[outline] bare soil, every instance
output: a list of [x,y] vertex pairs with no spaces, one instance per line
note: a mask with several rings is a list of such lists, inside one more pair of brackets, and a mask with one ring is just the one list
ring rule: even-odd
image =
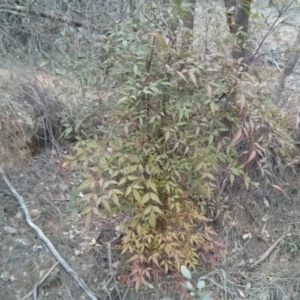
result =
[[[263,182],[260,190],[246,191],[228,191],[226,198],[232,212],[232,220],[227,224],[219,225],[220,239],[225,246],[223,258],[214,266],[203,266],[192,275],[196,278],[206,276],[207,290],[212,293],[214,299],[300,299],[300,226],[299,175],[289,171],[284,171],[284,181],[281,176],[274,177],[272,182]],[[125,257],[120,256],[119,243],[115,228],[123,222],[124,216],[120,215],[93,221],[89,232],[84,231],[84,224],[72,206],[75,202],[77,195],[72,191],[77,174],[61,167],[63,159],[60,153],[47,149],[32,159],[29,165],[14,168],[7,173],[10,181],[24,199],[36,225],[39,226],[70,265],[79,274],[101,299],[110,299],[107,292],[103,291],[103,287],[110,280],[109,259],[117,275],[124,274]],[[1,299],[20,299],[35,288],[38,281],[56,262],[46,245],[42,243],[28,226],[17,201],[1,178],[0,183],[0,263]],[[57,266],[37,289],[37,299],[88,299],[69,274],[62,267]],[[141,289],[137,295],[134,290],[118,283],[121,295],[126,299],[189,299],[188,295],[180,294],[180,276],[170,277],[166,276],[154,283],[156,290]],[[263,262],[251,269],[251,265],[289,228],[289,232],[283,240]],[[118,299],[111,281],[107,286],[112,299]],[[110,254],[105,243],[114,240]],[[285,194],[275,188],[271,184],[282,187]],[[76,225],[71,224],[76,221]]]

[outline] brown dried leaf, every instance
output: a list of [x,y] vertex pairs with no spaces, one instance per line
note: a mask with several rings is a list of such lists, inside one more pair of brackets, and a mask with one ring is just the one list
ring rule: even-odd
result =
[[250,117],[249,123],[251,131],[252,133],[254,130],[255,126],[253,121]]
[[163,50],[165,50],[167,45],[166,40],[159,32],[149,32],[151,33],[147,33],[150,35],[156,37],[159,45]]
[[206,84],[207,94],[208,92],[208,98],[211,99],[212,95],[212,90],[210,85],[208,84]]
[[89,211],[86,216],[85,221],[85,229],[88,230],[91,220],[92,213],[93,212]]
[[278,185],[274,185],[272,184],[271,186],[283,193],[285,193],[283,189],[279,186]]
[[242,135],[242,128],[239,128],[237,132],[235,134],[230,144],[230,146],[231,146],[235,145],[237,141]]
[[298,114],[296,117],[296,120],[294,129],[298,128],[300,122],[300,118]]
[[188,83],[185,77],[181,72],[177,71],[178,75],[186,82]]
[[195,75],[193,71],[194,70],[189,70],[189,73],[188,71],[191,80],[194,84],[197,88],[197,84]]
[[246,165],[255,158],[256,154],[256,150],[254,150],[256,149],[252,150],[246,162],[245,161],[245,165]]
[[238,104],[239,104],[240,112],[241,114],[243,110],[245,105],[245,98],[244,94],[241,93],[239,96]]
[[175,70],[168,65],[169,64],[165,64],[166,69],[170,72],[173,72]]
[[[246,125],[244,129],[243,127],[243,131],[246,137],[247,137],[248,139],[249,135],[248,131],[246,127],[249,127],[247,126]],[[246,122],[246,124],[247,124],[247,123]]]

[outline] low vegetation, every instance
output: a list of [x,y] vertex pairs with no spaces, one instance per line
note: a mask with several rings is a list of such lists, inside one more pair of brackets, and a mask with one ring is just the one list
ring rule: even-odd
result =
[[[260,1],[244,0],[206,1],[184,0],[36,1],[11,1],[0,5],[0,23],[3,33],[0,44],[5,56],[0,69],[0,170],[4,169],[22,196],[33,220],[46,234],[76,273],[91,286],[91,298],[148,299],[182,299],[242,298],[257,299],[299,299],[299,275],[295,266],[299,263],[299,176],[299,124],[297,96],[297,63],[299,56],[300,30],[291,30],[292,18],[281,22],[297,5],[298,1]],[[25,243],[24,221],[17,204],[8,198],[14,195],[0,182],[0,201],[4,202],[0,217],[4,220],[0,231],[2,255],[0,260],[5,269],[0,270],[0,282],[5,282],[4,298],[15,297],[25,299],[22,294],[39,292],[45,299],[82,298],[81,283],[75,282],[58,269],[51,256],[28,231],[29,241]],[[53,286],[44,285],[47,276],[56,278]],[[31,259],[19,268],[28,252]],[[281,44],[274,51],[270,44],[275,45],[276,38]],[[37,251],[44,251],[36,263]],[[37,280],[36,274],[48,274]]]
[[[290,117],[271,104],[270,95],[255,77],[245,74],[242,78],[239,72],[240,65],[230,58],[214,52],[202,53],[197,46],[192,46],[195,39],[188,30],[178,26],[172,37],[168,34],[172,28],[164,28],[161,19],[151,12],[141,11],[138,18],[118,27],[107,36],[106,46],[110,61],[116,61],[109,75],[119,87],[105,128],[101,129],[101,137],[96,134],[88,139],[78,136],[71,155],[67,155],[67,165],[82,169],[82,183],[79,187],[85,207],[81,213],[86,216],[86,228],[93,217],[125,211],[129,215],[123,227],[122,253],[131,253],[128,261],[130,270],[128,279],[136,283],[137,288],[142,284],[150,285],[146,278],[178,270],[182,264],[194,269],[200,263],[204,248],[215,252],[219,241],[212,221],[226,222],[231,215],[222,200],[224,189],[240,186],[259,188],[259,184],[250,174],[260,170],[261,176],[270,175],[273,168],[288,160],[293,144],[289,127]],[[179,19],[174,19],[168,10],[160,12],[166,24],[180,24],[180,15],[173,12]],[[199,34],[197,38],[199,44],[207,36]],[[219,39],[216,43],[223,44]]]

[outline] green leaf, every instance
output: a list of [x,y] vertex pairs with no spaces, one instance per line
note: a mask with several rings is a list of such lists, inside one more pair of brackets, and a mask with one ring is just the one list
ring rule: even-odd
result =
[[205,163],[201,162],[196,166],[195,171],[198,171],[203,168],[204,164]]
[[116,170],[112,172],[111,176],[112,178],[117,176],[120,172],[119,170]]
[[164,214],[160,208],[156,206],[153,206],[153,210],[158,213],[163,215]]
[[190,147],[189,149],[189,146],[186,146],[185,150],[183,155],[186,155],[189,151]]
[[92,210],[92,206],[89,206],[85,208],[81,213],[81,215],[87,214],[88,213]]
[[122,42],[122,45],[125,47],[123,48],[127,48],[128,43],[126,39],[125,38]]
[[199,280],[197,284],[197,288],[200,290],[202,290],[205,286],[205,282],[203,280]]
[[127,138],[128,134],[128,127],[126,124],[124,127],[124,132]]
[[181,121],[183,117],[184,111],[183,109],[180,109],[179,114],[179,121]]
[[143,187],[136,183],[133,183],[131,186],[132,188],[137,189],[143,189]]
[[133,195],[134,197],[137,201],[139,204],[141,201],[141,197],[139,192],[137,191],[139,190],[133,189]]
[[205,293],[201,292],[203,293],[200,294],[201,300],[212,300],[211,296],[209,295],[211,294]]
[[103,190],[107,188],[110,184],[110,183],[111,182],[108,181],[104,182],[103,186]]
[[168,194],[170,194],[170,186],[168,182],[167,182],[165,186],[165,188]]
[[122,177],[119,182],[118,185],[121,185],[125,183],[127,179],[127,177]]
[[189,73],[188,71],[191,80],[194,84],[197,88],[196,76],[195,78],[194,70],[189,70]]
[[185,110],[184,113],[185,118],[188,120],[189,120],[189,111],[187,110]]
[[127,178],[132,181],[134,180],[138,180],[140,178],[138,177],[133,175],[129,175]]
[[179,144],[179,141],[177,141],[174,146],[173,152],[176,152],[174,151],[178,148]]
[[137,65],[134,65],[134,68],[133,68],[135,76],[136,76],[138,72],[138,68]]
[[150,192],[149,195],[150,193],[150,198],[155,201],[161,204],[161,203],[158,197],[155,193]]
[[144,94],[148,94],[153,95],[153,93],[149,90],[146,88],[144,88],[143,91]]
[[100,206],[99,205],[102,201],[102,197],[98,197],[96,201],[95,202],[96,206]]
[[182,265],[180,268],[181,273],[185,278],[190,279],[192,278],[191,273],[187,267]]
[[119,199],[118,198],[116,194],[114,193],[112,196],[113,202],[118,206],[116,207],[120,207]]
[[165,134],[165,141],[167,142],[170,136],[170,131],[166,131]]
[[73,128],[71,127],[69,128],[68,128],[63,132],[63,136],[65,137],[69,137],[69,135],[73,132]]
[[211,111],[214,113],[216,109],[216,105],[214,101],[211,101],[210,104]]
[[78,188],[79,190],[83,190],[87,188],[92,188],[93,184],[94,186],[94,181],[92,181],[89,179],[87,180],[85,180]]
[[109,204],[106,200],[102,199],[102,203],[103,205],[106,209],[107,210],[110,212],[111,210],[111,208]]
[[157,191],[156,184],[152,181],[150,180],[150,187],[157,195]]
[[132,186],[128,186],[125,193],[124,197],[126,198],[131,192],[132,190]]
[[142,198],[142,203],[144,204],[148,202],[150,198],[150,193],[146,193]]
[[98,183],[101,189],[103,187],[104,179],[102,178],[100,178],[98,182]]
[[235,176],[232,174],[230,174],[230,183],[232,187],[235,179]]
[[176,71],[179,76],[187,83],[188,83],[188,82],[183,74],[184,73],[182,73],[178,71]]
[[240,172],[237,168],[233,167],[230,169],[233,174],[239,176],[240,174]]
[[143,214],[145,215],[149,214],[152,210],[153,206],[151,206],[153,205],[149,206],[145,209]]
[[160,92],[157,88],[157,87],[150,86],[149,88],[154,92],[157,94],[160,94]]
[[191,291],[195,289],[194,288],[192,284],[190,283],[192,282],[187,281],[187,283],[186,281],[184,285],[186,289]]
[[124,96],[126,97],[122,97],[121,100],[120,98],[117,104],[118,105],[119,105],[124,102],[128,99],[128,96]]
[[92,210],[93,214],[97,215],[97,216],[101,217],[101,213],[99,211],[96,207],[93,207]]
[[89,200],[91,200],[89,199],[95,195],[94,193],[87,193],[89,194],[85,194],[81,199],[82,201]]
[[77,157],[70,155],[65,155],[64,157],[68,160],[72,161],[77,159],[75,158]]
[[153,210],[151,210],[149,218],[149,222],[153,229],[154,228],[156,227],[156,216]]

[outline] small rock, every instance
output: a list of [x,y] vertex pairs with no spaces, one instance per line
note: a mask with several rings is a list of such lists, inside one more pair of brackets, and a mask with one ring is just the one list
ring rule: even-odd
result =
[[39,217],[40,211],[36,209],[31,209],[30,212],[30,216],[33,218],[37,217],[38,215]]
[[4,226],[4,230],[9,233],[14,234],[18,233],[16,232],[18,231],[14,228],[9,226]]
[[19,212],[14,216],[18,219],[22,219],[23,215],[22,212]]

